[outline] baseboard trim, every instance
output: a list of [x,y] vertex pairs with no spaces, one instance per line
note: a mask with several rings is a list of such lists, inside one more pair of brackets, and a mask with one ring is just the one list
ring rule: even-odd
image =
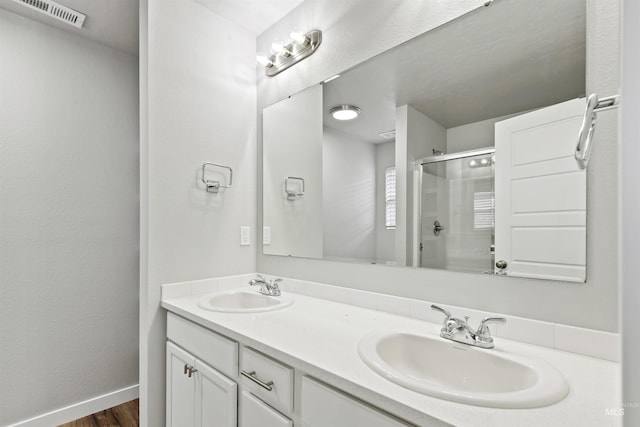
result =
[[7,426],[8,427],[50,427],[60,425],[124,403],[139,397],[139,385],[136,384],[116,391],[65,407],[50,412]]

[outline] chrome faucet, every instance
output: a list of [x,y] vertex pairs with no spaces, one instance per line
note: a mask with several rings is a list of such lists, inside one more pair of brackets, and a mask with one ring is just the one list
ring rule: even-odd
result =
[[457,342],[487,349],[494,348],[494,341],[487,324],[506,324],[506,318],[502,317],[487,317],[483,318],[477,330],[474,331],[468,324],[469,317],[466,315],[464,320],[458,318],[452,317],[449,311],[437,305],[433,304],[431,308],[445,315],[443,326],[440,332],[441,337]]
[[259,293],[270,296],[281,296],[281,291],[279,285],[284,279],[278,278],[272,281],[267,280],[261,275],[257,275],[257,279],[253,279],[248,282],[250,286],[260,285]]

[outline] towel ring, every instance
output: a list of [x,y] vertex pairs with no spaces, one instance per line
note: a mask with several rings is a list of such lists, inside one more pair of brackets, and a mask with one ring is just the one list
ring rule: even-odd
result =
[[[285,191],[287,195],[287,200],[295,200],[305,195],[305,182],[303,178],[299,177],[292,177],[290,176],[285,179]],[[290,182],[294,182],[297,181],[302,181],[302,189],[300,193],[294,189],[290,189],[289,186]]]
[[[233,175],[233,171],[231,167],[210,162],[205,162],[202,166],[201,180],[205,184],[207,192],[214,193],[218,193],[220,188],[231,188],[232,184]],[[207,166],[215,167],[230,171],[229,172],[229,179],[227,185],[221,185],[219,181],[210,180],[206,179],[206,174]]]

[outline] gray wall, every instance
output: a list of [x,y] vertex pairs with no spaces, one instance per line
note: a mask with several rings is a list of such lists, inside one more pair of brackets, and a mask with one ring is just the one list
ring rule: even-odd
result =
[[136,57],[0,9],[0,186],[0,366],[0,426],[32,417],[136,384],[138,380],[138,66]]
[[[265,273],[331,283],[339,285],[463,306],[608,331],[618,331],[618,273],[615,267],[618,259],[618,191],[617,111],[606,111],[599,116],[592,161],[588,173],[588,211],[587,284],[577,284],[510,278],[500,278],[443,271],[363,265],[258,255],[258,268]],[[267,78],[258,73],[258,111],[265,106],[340,72],[440,24],[482,5],[485,1],[453,2],[399,2],[360,0],[333,2],[329,8],[323,0],[307,0],[258,37],[258,51],[267,51],[272,41],[285,37],[292,28],[321,28],[324,34],[322,47],[310,58],[274,78]],[[587,69],[587,93],[596,92],[604,96],[618,92],[619,70],[619,2],[588,0]]]
[[623,239],[622,268],[623,334],[623,401],[629,405],[625,407],[624,426],[631,427],[640,425],[640,341],[640,332],[638,328],[640,324],[640,265],[637,258],[640,253],[640,192],[638,188],[640,181],[640,169],[637,165],[640,154],[640,90],[640,59],[638,55],[638,40],[640,40],[640,28],[637,24],[640,19],[640,3],[635,0],[625,0],[624,4],[622,86],[623,105],[622,116],[622,173],[623,185],[621,194],[623,215],[622,229]]
[[[256,271],[256,140],[255,37],[205,7],[203,2],[178,0],[146,1],[141,1],[141,70],[148,69],[141,88],[141,126],[142,130],[141,153],[142,222],[140,375],[141,397],[141,425],[155,427],[164,425],[165,382],[164,377],[166,329],[165,312],[159,307],[161,284]],[[199,181],[200,167],[207,161],[228,165],[234,169],[233,187],[216,194],[207,193]],[[239,226],[251,226],[251,246],[239,246]]]
[[446,130],[446,153],[453,153],[466,151],[494,146],[495,136],[495,123],[520,114],[516,113],[499,117],[450,128]]
[[323,213],[323,258],[347,258],[373,261],[376,257],[376,211],[375,207],[376,197],[376,145],[361,141],[345,133],[325,125],[323,135],[322,149]]

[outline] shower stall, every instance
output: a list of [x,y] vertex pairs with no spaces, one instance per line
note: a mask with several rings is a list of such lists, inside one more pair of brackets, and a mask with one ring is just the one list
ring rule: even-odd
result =
[[494,224],[495,210],[494,179],[495,149],[492,147],[451,154],[436,155],[425,158],[418,162],[420,169],[418,190],[416,195],[419,199],[419,225],[417,229],[419,246],[419,266],[469,272],[493,272],[494,256]]

